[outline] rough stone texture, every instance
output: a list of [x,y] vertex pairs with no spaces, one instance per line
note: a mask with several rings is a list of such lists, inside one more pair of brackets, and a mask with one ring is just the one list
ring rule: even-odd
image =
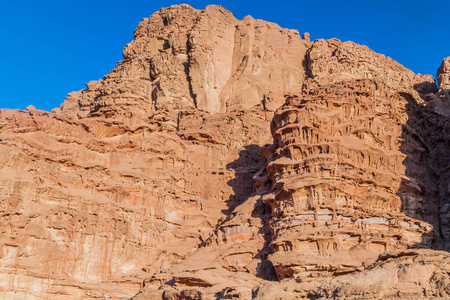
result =
[[450,278],[448,274],[450,263],[450,257],[447,252],[423,250],[408,250],[388,252],[380,256],[378,260],[371,268],[361,271],[334,277],[331,281],[327,278],[318,278],[313,281],[299,282],[293,279],[286,279],[278,283],[267,283],[257,288],[252,299],[352,299],[447,299],[450,294]]
[[443,90],[450,89],[450,57],[446,57],[443,61],[440,67],[437,72],[437,80],[438,82],[439,88]]
[[89,82],[86,89],[68,94],[63,104],[51,113],[37,110],[0,110],[0,279],[0,299],[255,299],[343,298],[356,299],[449,297],[449,252],[411,249],[420,247],[450,251],[450,187],[448,63],[446,58],[438,72],[439,92],[432,76],[415,74],[391,59],[358,44],[335,39],[310,41],[307,33],[302,40],[297,32],[249,16],[240,21],[221,6],[211,5],[201,11],[184,4],[162,9],[138,24],[133,41],[123,49],[124,58],[103,80]]
[[[41,111],[22,111],[2,110],[0,114],[1,134],[1,151],[2,239],[3,248],[2,271],[7,274],[11,268],[19,272],[8,280],[15,285],[5,285],[5,289],[31,291],[35,284],[34,274],[47,278],[50,286],[57,279],[66,285],[65,281],[95,283],[124,280],[138,288],[141,281],[137,273],[143,268],[149,273],[166,268],[197,248],[231,204],[239,200],[251,186],[252,169],[233,170],[226,165],[239,157],[239,150],[246,151],[243,145],[267,140],[267,122],[263,111],[255,111],[244,116],[240,113],[210,116],[201,114],[180,116],[179,129],[163,130],[163,121],[148,120],[132,125],[103,118],[91,118],[73,121]],[[258,166],[258,151],[250,149],[243,163]],[[122,289],[131,296],[133,288]],[[79,294],[68,291],[76,299]],[[245,179],[239,183],[233,183],[237,179]],[[241,122],[245,122],[246,128],[242,127]],[[17,293],[18,299],[24,295]]]
[[373,52],[366,46],[357,44],[351,41],[343,42],[335,38],[328,40],[319,39],[315,41],[309,49],[307,55],[307,71],[308,75],[320,84],[324,85],[331,84],[348,79],[371,79],[383,83],[389,88],[396,91],[404,91],[413,94],[419,103],[421,95],[432,92],[436,92],[436,84],[434,78],[430,75],[415,74],[411,71],[389,57]]
[[86,90],[70,93],[61,106],[62,114],[71,118],[92,117],[102,115],[108,117],[130,113],[147,116],[162,110],[172,112],[192,108],[212,113],[226,112],[258,106],[273,111],[284,103],[284,94],[301,88],[305,73],[303,63],[309,42],[301,39],[297,31],[284,29],[273,23],[253,19],[249,16],[240,21],[235,18],[232,13],[217,5],[207,6],[202,12],[186,5],[164,8],[139,24],[134,34],[134,40],[124,48],[123,53],[125,60],[120,62],[113,71],[101,80],[89,82]]
[[310,34],[308,32],[304,32],[306,33],[303,33],[302,38],[307,41],[310,41]]
[[[404,249],[415,244],[430,246],[431,241],[423,235],[431,231],[431,225],[408,217],[401,213],[402,201],[408,205],[412,202],[417,203],[423,184],[416,179],[407,177],[404,162],[405,155],[400,151],[401,145],[398,140],[402,132],[402,125],[408,117],[405,108],[407,100],[393,93],[383,84],[372,80],[364,79],[342,82],[325,86],[306,86],[303,96],[290,96],[284,105],[275,114],[271,127],[275,140],[273,151],[266,151],[267,173],[264,182],[273,182],[269,192],[262,200],[270,205],[272,212],[270,224],[272,234],[270,246],[276,252],[268,258],[274,265],[279,277],[310,277],[325,273],[346,273],[370,264],[380,253],[391,250]],[[422,208],[417,206],[410,210],[417,212]]]
[[26,111],[0,110],[0,177],[2,225],[0,277],[2,275],[1,296],[10,299],[53,299],[110,297],[114,298],[129,297],[137,293],[144,278],[167,269],[191,255],[210,236],[219,220],[226,218],[232,208],[247,198],[253,184],[252,177],[264,164],[259,152],[260,147],[271,142],[269,123],[274,110],[284,102],[284,94],[301,87],[304,76],[303,62],[308,44],[294,31],[283,29],[277,25],[248,17],[241,22],[220,6],[210,6],[201,11],[183,5],[165,8],[141,22],[135,32],[133,41],[124,48],[124,59],[103,80],[88,82],[86,90],[70,93],[62,105],[51,113],[30,109]]

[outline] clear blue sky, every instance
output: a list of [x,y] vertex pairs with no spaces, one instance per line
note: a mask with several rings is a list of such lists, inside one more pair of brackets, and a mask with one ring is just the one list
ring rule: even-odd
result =
[[[55,0],[38,1],[34,0],[0,0],[0,108],[25,108],[29,103],[40,109],[49,110],[60,105],[69,92],[85,88],[84,83],[101,78],[111,70],[122,57],[122,48],[132,40],[132,33],[140,21],[162,7],[184,2],[147,0],[110,1],[84,0],[73,1]],[[434,75],[443,58],[450,55],[450,1],[386,0],[323,1],[317,0],[299,1],[265,0],[237,1],[184,1],[201,10],[208,4],[220,4],[230,10],[240,19],[247,15],[277,23],[283,27],[310,32],[312,39],[336,37],[344,41],[349,40],[369,46],[372,50],[390,56],[415,72]]]

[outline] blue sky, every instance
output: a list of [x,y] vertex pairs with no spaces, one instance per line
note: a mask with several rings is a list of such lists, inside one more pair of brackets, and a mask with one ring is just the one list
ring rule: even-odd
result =
[[111,70],[122,57],[122,48],[132,40],[132,34],[139,21],[165,6],[184,2],[200,10],[209,4],[220,4],[232,11],[239,20],[247,15],[277,23],[283,27],[310,32],[312,39],[336,37],[344,41],[349,40],[369,46],[373,50],[391,57],[417,73],[436,75],[436,71],[444,57],[450,56],[450,1],[394,0],[322,1],[318,0],[300,1],[220,1],[139,1],[135,0],[121,1],[99,1],[95,0],[63,1],[48,0],[44,1],[18,0],[14,1],[0,1],[0,108],[15,108],[24,109],[31,104],[40,109],[49,110],[60,105],[69,92],[85,88],[84,83],[101,78]]

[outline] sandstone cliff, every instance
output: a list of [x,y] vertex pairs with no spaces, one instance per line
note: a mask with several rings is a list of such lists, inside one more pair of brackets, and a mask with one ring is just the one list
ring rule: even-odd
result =
[[449,58],[445,59],[437,73],[439,91],[432,76],[415,74],[391,59],[352,42],[342,42],[336,39],[311,41],[300,38],[299,33],[249,16],[239,21],[223,7],[212,5],[201,11],[182,5],[164,8],[138,24],[133,40],[123,50],[124,59],[102,80],[89,82],[84,90],[70,93],[62,105],[51,113],[37,110],[0,110],[0,187],[1,191],[0,294],[4,299],[147,299],[232,299],[365,298],[450,297],[449,254],[450,246],[449,153]]

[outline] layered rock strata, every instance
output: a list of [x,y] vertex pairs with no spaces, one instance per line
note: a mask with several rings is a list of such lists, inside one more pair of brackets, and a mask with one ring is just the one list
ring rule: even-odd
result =
[[150,115],[160,110],[176,111],[188,109],[197,109],[212,113],[220,113],[260,106],[273,111],[284,103],[284,93],[297,90],[301,87],[305,71],[302,65],[309,42],[301,39],[297,31],[284,29],[273,23],[253,19],[249,16],[240,21],[235,18],[232,13],[219,6],[211,5],[200,11],[186,5],[165,8],[140,22],[134,34],[134,40],[123,49],[124,61],[119,62],[115,69],[101,80],[88,83],[87,89],[69,94],[61,108],[62,114],[72,118],[92,117],[101,115],[109,117],[124,114]]
[[[423,298],[447,297],[450,280],[447,268],[449,257],[446,252],[405,249],[429,247],[442,249],[446,245],[445,222],[446,197],[438,178],[446,182],[441,169],[448,156],[442,146],[445,142],[444,128],[446,95],[438,92],[430,76],[414,75],[397,63],[381,55],[353,50],[354,56],[351,60],[343,61],[336,74],[329,70],[323,75],[312,76],[305,80],[301,92],[287,97],[286,103],[275,114],[271,127],[275,142],[261,149],[267,165],[255,175],[254,191],[247,200],[236,208],[225,222],[220,223],[210,239],[192,256],[160,277],[156,276],[146,281],[148,285],[135,299],[158,297],[165,299],[182,299],[188,295],[199,298],[284,299],[358,298],[378,299],[387,297],[400,298],[418,297]],[[363,72],[342,76],[342,69],[350,69],[363,62],[374,74]],[[399,80],[377,80],[380,74],[390,74],[390,68],[400,71]],[[345,47],[338,40],[331,40],[340,47]],[[275,278],[270,268],[271,263],[276,271]],[[236,273],[234,280],[229,273],[230,269]],[[370,64],[386,66],[376,69]],[[318,49],[313,46],[306,55]],[[253,280],[244,273],[256,275]],[[355,48],[366,49],[365,47],[353,44]],[[267,282],[279,278],[280,282]],[[155,291],[158,282],[163,284]]]
[[371,264],[382,252],[406,248],[413,245],[430,246],[432,241],[424,235],[433,229],[429,224],[412,218],[401,212],[402,202],[411,196],[417,201],[422,190],[414,178],[407,177],[404,162],[406,155],[401,152],[401,142],[402,126],[408,118],[405,108],[407,100],[398,94],[393,93],[383,84],[374,80],[360,79],[323,86],[307,85],[302,95],[288,97],[287,102],[275,113],[271,128],[275,139],[274,152],[266,151],[267,175],[261,178],[272,183],[271,192],[262,199],[271,206],[272,214],[270,225],[272,233],[270,246],[276,252],[269,257],[280,278],[295,277],[327,276],[350,272]]
[[447,59],[438,71],[439,93],[432,76],[415,74],[396,62],[361,45],[336,39],[311,41],[307,33],[302,40],[297,32],[249,16],[239,21],[223,7],[212,5],[200,11],[186,5],[166,7],[139,23],[132,42],[123,49],[124,58],[103,80],[89,82],[84,90],[69,94],[60,108],[48,113],[30,106],[27,111],[0,110],[0,203],[1,207],[0,270],[0,298],[15,299],[127,299],[138,293],[134,299],[281,299],[316,298],[449,297],[448,253],[444,252],[406,249],[411,247],[450,248],[448,124],[449,108]]
[[442,63],[437,72],[437,76],[438,84],[441,90],[446,90],[450,89],[450,57],[446,57],[442,62]]
[[288,279],[275,283],[267,283],[256,288],[252,298],[257,300],[266,299],[286,299],[290,300],[299,299],[403,299],[447,299],[450,294],[450,278],[448,274],[450,263],[450,258],[447,252],[420,249],[388,252],[380,256],[377,262],[369,268],[359,272],[354,272],[331,278],[317,278],[313,281],[299,281],[295,279]]
[[88,82],[87,89],[69,94],[60,108],[50,113],[32,109],[26,111],[0,110],[0,168],[2,215],[1,261],[0,274],[2,278],[1,295],[9,299],[125,298],[136,294],[144,278],[172,267],[191,255],[208,238],[218,222],[226,218],[232,208],[247,198],[253,184],[252,177],[264,164],[258,153],[261,146],[272,141],[268,126],[274,110],[284,102],[284,94],[301,87],[304,76],[303,62],[309,42],[302,40],[296,31],[284,29],[275,24],[248,17],[241,21],[220,6],[209,6],[201,11],[186,5],[165,8],[139,23],[132,42],[124,48],[124,59],[103,80]]

